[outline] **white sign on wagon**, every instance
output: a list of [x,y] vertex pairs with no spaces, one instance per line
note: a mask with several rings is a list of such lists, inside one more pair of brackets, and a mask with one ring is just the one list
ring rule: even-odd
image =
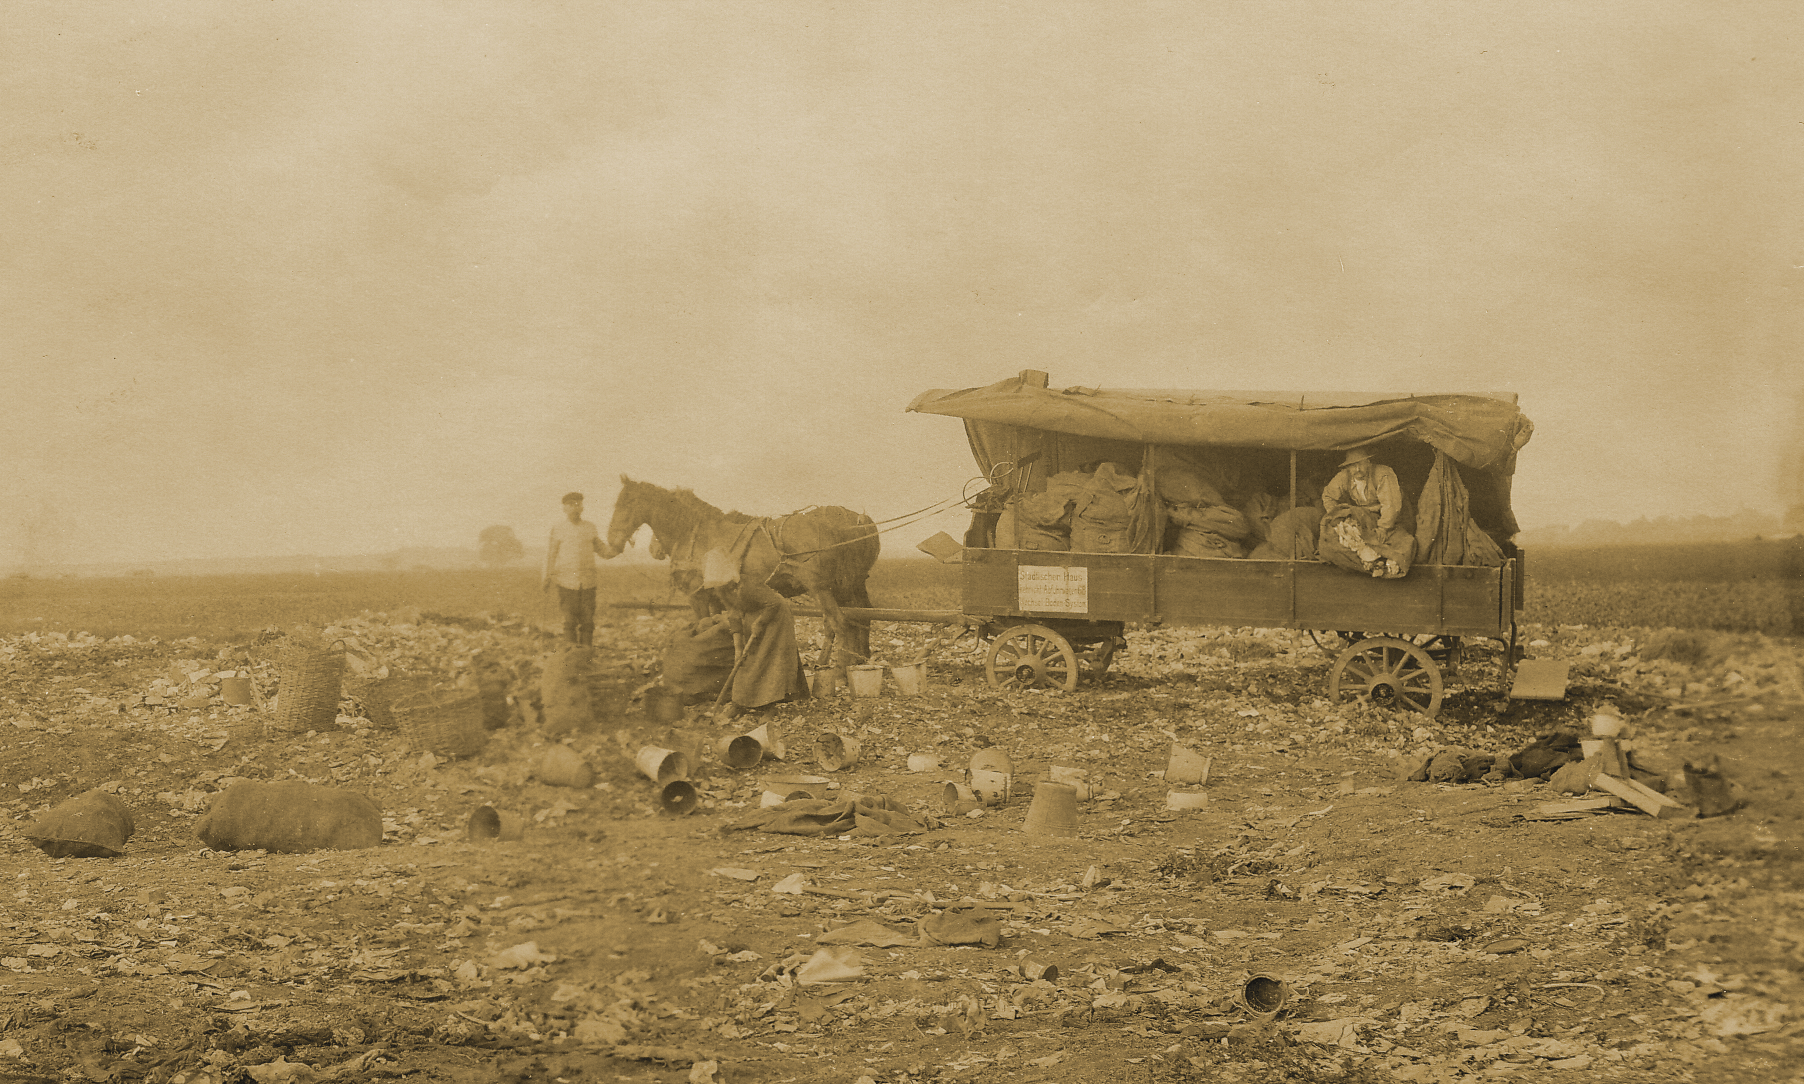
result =
[[1076,567],[1020,565],[1018,569],[1018,585],[1017,610],[1032,612],[1088,613],[1088,568],[1083,566]]

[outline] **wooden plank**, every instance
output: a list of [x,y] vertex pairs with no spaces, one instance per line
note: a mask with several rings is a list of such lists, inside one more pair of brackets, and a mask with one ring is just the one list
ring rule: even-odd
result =
[[[841,607],[840,612],[851,620],[866,621],[939,624],[970,624],[979,622],[956,610],[916,610],[908,609]],[[792,616],[807,618],[820,618],[823,614],[818,608],[792,606]]]
[[1559,700],[1565,697],[1570,664],[1564,661],[1549,659],[1526,659],[1517,664],[1515,679],[1509,695],[1513,699]]
[[1599,739],[1600,745],[1598,756],[1602,763],[1601,772],[1622,779],[1630,779],[1626,760],[1617,741],[1612,738]]
[[1641,784],[1601,773],[1593,783],[1594,787],[1624,799],[1645,813],[1656,818],[1671,819],[1695,816],[1695,811]]

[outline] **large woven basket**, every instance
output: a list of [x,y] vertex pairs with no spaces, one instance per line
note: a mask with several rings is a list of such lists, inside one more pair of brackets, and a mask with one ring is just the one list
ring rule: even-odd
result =
[[345,656],[341,647],[319,648],[300,644],[284,647],[279,655],[278,711],[270,728],[275,734],[293,734],[330,729],[335,725],[341,695]]
[[412,747],[452,758],[470,756],[480,751],[486,742],[487,732],[485,728],[481,695],[476,689],[440,689],[409,693],[392,703],[390,710],[397,726]]
[[346,691],[361,707],[364,715],[377,729],[392,730],[398,726],[392,708],[394,702],[410,694],[427,690],[428,678],[409,675],[392,675],[386,678],[355,678],[346,681]]

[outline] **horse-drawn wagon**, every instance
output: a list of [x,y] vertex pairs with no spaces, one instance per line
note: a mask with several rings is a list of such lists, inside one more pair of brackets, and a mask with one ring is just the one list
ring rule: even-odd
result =
[[[1443,699],[1442,666],[1455,660],[1466,638],[1502,641],[1512,663],[1524,580],[1510,495],[1517,454],[1533,431],[1512,394],[1370,395],[1049,388],[1044,373],[1029,371],[989,387],[922,393],[907,409],[959,418],[989,488],[975,503],[972,525],[954,558],[961,565],[961,614],[989,643],[984,665],[990,684],[1076,688],[1081,674],[1105,671],[1129,624],[1280,628],[1337,634],[1343,643],[1328,674],[1330,699],[1359,698],[1434,715]],[[1257,529],[1310,504],[1356,449],[1390,468],[1410,505],[1402,524],[1416,563],[1363,575],[1317,560],[1314,544],[1260,545],[1249,556],[1195,556],[1171,543],[1180,517],[1172,484],[1177,478]],[[1057,484],[1077,486],[1103,472],[1130,512],[1119,528],[1063,548],[1010,522],[1011,513]]]

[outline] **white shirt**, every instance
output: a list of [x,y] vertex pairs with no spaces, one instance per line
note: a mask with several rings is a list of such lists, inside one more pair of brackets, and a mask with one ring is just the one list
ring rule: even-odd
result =
[[598,541],[598,531],[594,524],[585,519],[573,524],[566,519],[551,528],[547,562],[547,578],[553,580],[558,586],[569,589],[594,588],[597,584],[596,548]]

